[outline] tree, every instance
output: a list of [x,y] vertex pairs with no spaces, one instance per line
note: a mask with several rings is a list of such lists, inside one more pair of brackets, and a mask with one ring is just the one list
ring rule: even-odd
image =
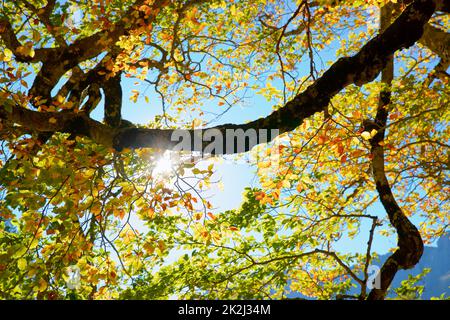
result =
[[[388,1],[305,1],[140,0],[128,1],[94,0],[73,1],[38,0],[3,2],[0,17],[1,48],[0,132],[2,140],[0,216],[14,224],[17,230],[2,229],[0,241],[0,291],[3,298],[81,298],[132,297],[165,298],[171,295],[192,298],[283,298],[290,290],[321,299],[345,297],[354,282],[360,289],[356,299],[383,299],[398,270],[413,268],[422,256],[424,239],[429,242],[449,231],[449,91],[447,70],[450,63],[449,2],[442,0]],[[185,159],[186,151],[220,154],[250,152],[256,156],[261,188],[247,188],[241,208],[213,215],[213,205],[202,194],[212,183],[214,164],[203,167]],[[124,83],[131,80],[145,85],[160,97],[163,111],[149,125],[136,125],[122,118],[122,107],[130,107],[124,98]],[[274,112],[251,122],[213,126],[205,114],[209,103],[217,104],[220,116],[245,99],[248,92],[261,94],[274,104]],[[398,246],[380,270],[381,285],[367,292],[373,240],[382,225],[384,234],[397,233]],[[213,134],[217,148],[211,149],[211,138],[188,142],[171,178],[162,178],[153,172],[163,150],[179,150],[180,135],[191,137]],[[337,241],[360,233],[365,220],[370,221],[366,254],[346,254],[335,251]],[[67,290],[67,268],[75,264],[81,271],[81,287],[73,291]],[[328,67],[317,68],[322,50],[335,44],[338,59]],[[230,131],[243,134],[273,130],[263,139],[248,139],[239,147]],[[130,100],[153,104],[143,90],[132,89]],[[388,216],[371,215],[370,210],[378,199]],[[133,228],[132,217],[139,217],[147,229],[144,234]],[[165,263],[174,251],[186,253],[174,263]],[[94,112],[103,109],[103,122],[95,120]],[[410,219],[420,218],[420,229]]]

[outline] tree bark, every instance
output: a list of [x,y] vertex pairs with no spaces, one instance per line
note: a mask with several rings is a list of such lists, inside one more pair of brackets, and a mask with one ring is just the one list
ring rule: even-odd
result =
[[[411,223],[397,203],[393,194],[385,173],[385,167],[384,148],[382,144],[384,140],[391,98],[391,93],[390,88],[394,75],[394,60],[392,54],[388,59],[385,67],[382,72],[382,77],[381,81],[385,84],[385,88],[381,91],[374,126],[364,129],[370,131],[373,129],[377,130],[377,134],[371,139],[372,171],[380,201],[385,209],[390,222],[397,232],[398,238],[398,247],[395,252],[391,255],[383,265],[379,274],[381,287],[372,289],[367,300],[383,300],[391,283],[399,269],[408,269],[414,267],[419,261],[423,252],[423,243],[419,232],[415,226]],[[380,28],[383,30],[390,22],[392,10],[392,6],[389,2],[381,11]]]

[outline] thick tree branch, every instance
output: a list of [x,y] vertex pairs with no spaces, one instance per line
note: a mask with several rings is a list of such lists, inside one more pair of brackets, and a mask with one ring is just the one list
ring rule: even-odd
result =
[[[381,287],[372,289],[368,297],[369,300],[383,300],[390,285],[396,274],[399,269],[409,269],[415,266],[419,261],[423,252],[423,243],[419,232],[415,226],[411,223],[397,203],[393,194],[386,176],[384,164],[385,160],[384,155],[384,148],[382,144],[384,140],[388,116],[391,97],[390,87],[394,76],[394,62],[392,54],[388,59],[387,65],[382,72],[382,81],[386,86],[380,94],[376,117],[375,118],[374,128],[365,128],[365,130],[378,130],[376,135],[371,140],[372,170],[378,194],[381,202],[386,211],[391,224],[396,229],[398,237],[398,248],[387,260],[383,265],[379,274]],[[389,23],[392,10],[389,3],[381,11],[381,29],[385,28]]]
[[441,65],[439,71],[446,71],[450,63],[450,34],[440,29],[427,24],[424,28],[424,32],[422,37],[419,41],[419,43],[425,46],[439,56],[441,60],[440,65]]
[[[450,2],[447,0],[435,0],[434,2],[436,6],[436,11],[442,11],[440,12],[450,13]],[[412,3],[415,0],[401,0],[400,2],[404,5],[408,5]],[[395,4],[394,5],[395,7]]]
[[0,19],[0,34],[1,38],[4,42],[5,46],[9,49],[14,52],[17,48],[21,46],[21,44],[17,38],[17,37],[12,26],[9,21],[5,18]]
[[121,78],[121,73],[117,73],[117,74],[104,81],[103,86],[104,93],[105,97],[104,118],[106,124],[114,128],[119,127],[121,120],[122,95]]
[[56,132],[67,133],[77,136],[83,136],[88,137],[98,143],[108,147],[112,147],[112,140],[114,136],[114,130],[108,126],[101,123],[90,118],[84,113],[63,112],[40,112],[27,109],[13,104],[10,111],[4,107],[0,108],[0,119],[4,122],[17,124],[38,133],[52,133]]
[[80,108],[81,112],[82,112],[88,115],[93,111],[100,102],[101,98],[101,94],[99,85],[94,83],[87,88],[87,91],[88,99]]
[[[114,47],[109,54],[106,55],[96,66],[85,73],[78,68],[74,68],[70,77],[66,83],[62,86],[57,95],[64,97],[68,97],[68,101],[69,101],[78,106],[83,102],[83,92],[92,93],[93,91],[89,90],[90,87],[100,85],[105,81],[107,75],[110,76],[111,72],[106,65],[111,64],[111,60],[114,60],[117,56],[120,50],[116,47]],[[95,92],[96,96],[97,92]]]
[[[339,59],[318,79],[302,93],[298,95],[284,106],[266,117],[258,119],[246,124],[226,124],[214,128],[221,132],[226,145],[225,129],[278,129],[280,133],[291,131],[300,125],[304,120],[327,107],[332,97],[350,84],[362,85],[374,80],[383,68],[391,55],[397,51],[411,46],[421,38],[424,26],[435,11],[435,4],[433,0],[416,0],[404,10],[402,14],[383,32],[370,41],[354,56]],[[165,149],[172,149],[179,143],[171,138],[174,130],[133,128],[113,129],[85,116],[77,114],[40,113],[15,106],[11,114],[1,109],[0,117],[7,121],[16,123],[36,131],[56,131],[88,136],[97,142],[116,149],[149,147]],[[247,151],[254,146],[248,143],[243,150],[232,150],[222,149],[223,153],[231,153]],[[192,146],[192,150],[202,150],[208,143],[198,146]],[[58,119],[56,123],[49,123],[50,118]],[[73,127],[74,122],[80,125],[79,130]]]

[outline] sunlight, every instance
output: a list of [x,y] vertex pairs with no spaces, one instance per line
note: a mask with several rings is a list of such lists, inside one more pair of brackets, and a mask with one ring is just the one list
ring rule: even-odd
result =
[[170,153],[166,151],[159,159],[156,163],[155,167],[153,169],[153,175],[158,176],[165,176],[169,175],[173,168],[174,164],[171,158]]

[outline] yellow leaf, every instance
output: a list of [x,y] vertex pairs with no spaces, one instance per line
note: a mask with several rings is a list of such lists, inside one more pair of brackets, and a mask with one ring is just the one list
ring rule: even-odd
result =
[[35,43],[39,42],[41,38],[41,34],[38,31],[34,30],[33,31],[33,40]]
[[202,121],[201,120],[196,118],[196,119],[193,120],[192,125],[193,128],[197,128],[201,126],[202,125]]
[[290,188],[291,186],[290,182],[287,180],[283,180],[282,183],[282,187],[285,188]]
[[303,183],[308,184],[314,184],[314,182],[307,176],[303,176],[301,179]]
[[372,138],[371,133],[370,133],[366,131],[365,131],[361,133],[361,137],[365,140],[370,140]]
[[370,133],[371,138],[372,138],[377,134],[377,130],[376,129],[372,129],[372,131]]
[[232,5],[230,8],[231,17],[232,16],[236,16],[237,14],[237,10],[235,5]]
[[19,270],[24,271],[26,269],[27,265],[27,260],[24,258],[20,258],[22,259],[19,259],[17,263]]
[[262,169],[269,168],[271,166],[271,162],[269,161],[261,161],[257,163],[258,168]]
[[34,269],[31,269],[29,270],[27,275],[29,276],[27,277],[32,277],[36,275],[38,270],[39,269],[32,268]]
[[0,60],[7,62],[11,60],[12,56],[12,51],[10,49],[6,48],[5,48],[2,55],[1,54],[1,58]]
[[58,95],[56,99],[58,103],[62,104],[64,101],[65,100],[63,96],[59,95]]

